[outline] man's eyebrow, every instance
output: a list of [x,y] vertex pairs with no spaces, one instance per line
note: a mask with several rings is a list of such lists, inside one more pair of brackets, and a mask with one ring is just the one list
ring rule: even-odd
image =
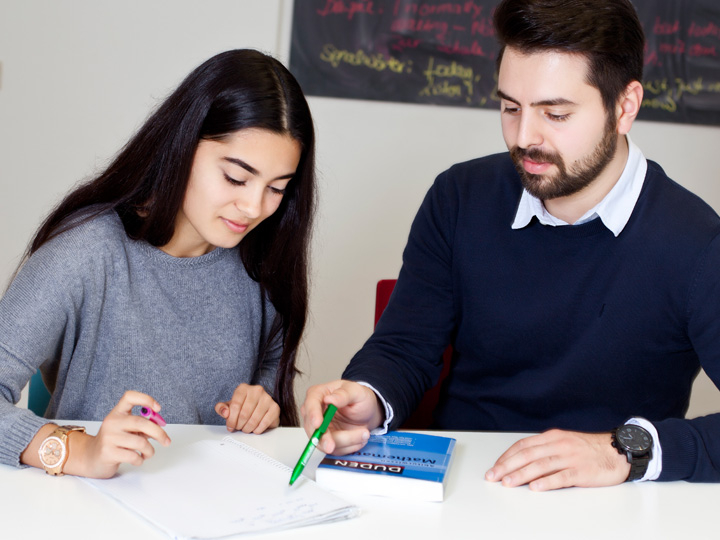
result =
[[498,89],[497,91],[497,95],[502,99],[513,102],[514,103],[519,105],[519,102],[515,99],[504,93],[502,90]]
[[[555,98],[551,99],[543,100],[531,103],[531,107],[544,106],[549,106],[578,105],[574,102],[565,98]],[[518,105],[520,105],[519,101],[513,98],[506,94],[502,91],[498,89],[496,94],[501,98],[510,101]]]
[[[222,159],[231,163],[239,166],[243,168],[253,175],[257,176],[261,173],[252,166],[246,162],[240,159],[226,156]],[[278,177],[274,180],[278,180],[292,178],[296,174],[296,170],[292,172]]]

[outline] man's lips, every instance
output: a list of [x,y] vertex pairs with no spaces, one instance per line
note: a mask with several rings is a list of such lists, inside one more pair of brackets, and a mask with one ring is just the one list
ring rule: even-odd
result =
[[542,174],[546,172],[554,163],[548,162],[537,162],[532,160],[528,158],[523,158],[523,166],[526,172],[533,174]]
[[230,230],[236,233],[241,233],[245,232],[248,228],[250,224],[245,224],[230,220],[225,218],[220,218]]

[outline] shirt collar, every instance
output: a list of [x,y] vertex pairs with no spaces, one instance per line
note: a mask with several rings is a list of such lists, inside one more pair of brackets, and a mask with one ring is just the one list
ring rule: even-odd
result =
[[[586,212],[575,224],[582,224],[599,217],[607,228],[617,237],[622,231],[629,220],[642,188],[647,170],[647,162],[642,152],[632,141],[629,136],[626,136],[629,150],[627,161],[624,169],[619,179],[610,191],[597,205]],[[537,218],[542,225],[559,226],[568,225],[568,223],[549,214],[540,200],[523,189],[519,205],[512,225],[512,229],[519,229],[528,225],[533,217]]]

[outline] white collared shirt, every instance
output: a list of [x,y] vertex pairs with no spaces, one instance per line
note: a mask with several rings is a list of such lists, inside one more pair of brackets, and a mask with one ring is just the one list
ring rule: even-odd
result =
[[[627,135],[629,152],[625,167],[619,179],[607,195],[595,206],[586,212],[575,224],[579,225],[590,221],[599,216],[605,225],[616,237],[620,234],[630,218],[642,188],[647,170],[647,162],[642,152]],[[542,201],[523,190],[512,228],[517,229],[523,228],[529,224],[534,215],[542,225],[557,226],[564,226],[568,223],[548,213]]]

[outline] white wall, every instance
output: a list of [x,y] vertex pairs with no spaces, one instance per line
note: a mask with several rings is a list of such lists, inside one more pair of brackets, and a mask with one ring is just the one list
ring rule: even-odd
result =
[[[7,281],[38,221],[73,184],[103,165],[143,120],[150,109],[195,66],[216,52],[231,48],[254,46],[288,60],[291,0],[219,0],[209,3],[186,0],[129,1],[106,4],[89,0],[25,0],[2,9],[0,20],[0,283]],[[454,162],[504,150],[497,111],[309,97],[318,130],[318,163],[321,193],[313,252],[312,315],[300,362],[305,375],[297,381],[300,398],[309,385],[338,377],[349,359],[371,333],[374,310],[374,290],[377,279],[396,277],[411,220],[433,178]],[[670,175],[720,209],[719,128],[638,122],[631,134],[649,158],[659,161]],[[720,410],[720,396],[711,383],[701,379],[690,410],[693,415]]]

